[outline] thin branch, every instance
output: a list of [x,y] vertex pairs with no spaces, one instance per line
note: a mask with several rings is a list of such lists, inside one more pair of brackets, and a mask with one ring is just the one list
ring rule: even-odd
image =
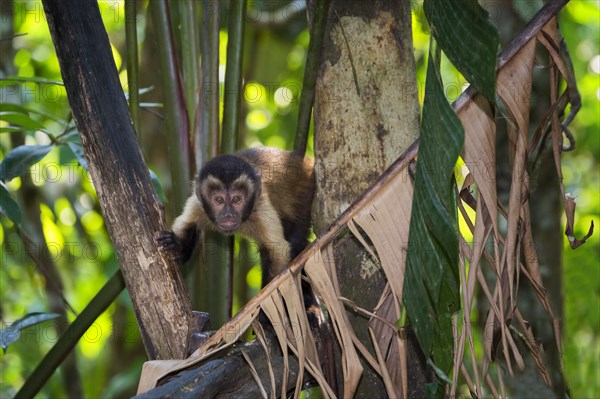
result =
[[125,0],[125,26],[126,30],[127,66],[127,77],[129,97],[129,108],[136,133],[139,137],[141,133],[140,128],[139,73],[138,43],[137,40],[137,0]]

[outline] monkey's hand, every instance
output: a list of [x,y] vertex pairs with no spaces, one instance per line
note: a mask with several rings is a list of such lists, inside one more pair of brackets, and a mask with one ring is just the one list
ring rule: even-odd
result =
[[160,232],[156,238],[157,245],[160,252],[167,253],[171,259],[180,264],[184,262],[183,245],[181,240],[175,235],[173,231],[166,230]]

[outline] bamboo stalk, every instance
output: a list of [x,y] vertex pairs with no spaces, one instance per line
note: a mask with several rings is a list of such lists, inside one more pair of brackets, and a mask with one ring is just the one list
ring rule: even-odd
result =
[[296,127],[294,146],[294,151],[300,154],[305,154],[306,150],[315,95],[315,91],[318,67],[320,61],[329,7],[329,0],[317,1],[312,27],[310,30],[310,40],[305,68],[304,74],[302,91],[300,97],[297,126]]
[[173,183],[173,200],[171,204],[174,214],[178,213],[187,198],[190,178],[190,152],[189,127],[186,106],[180,74],[178,69],[169,8],[166,0],[156,0],[149,3],[149,9],[156,32],[159,55],[161,77],[164,99],[163,103],[166,116],[167,139],[171,176]]
[[73,322],[69,326],[56,343],[44,357],[15,396],[15,399],[28,398],[32,398],[36,395],[69,353],[74,347],[92,324],[108,307],[123,289],[125,285],[121,271],[117,270],[102,288]]
[[221,153],[232,153],[236,150],[242,94],[242,78],[243,56],[244,32],[247,0],[236,0],[230,2],[227,51],[227,59],[225,79],[224,102],[223,125],[221,141]]
[[196,1],[177,1],[181,24],[181,37],[180,48],[182,57],[183,77],[183,86],[188,112],[188,122],[191,127],[194,123],[194,113],[197,103],[197,90],[199,85],[200,73],[200,61],[199,36],[198,25],[196,19]]
[[[207,0],[202,2],[203,23],[202,28],[202,78],[200,136],[196,138],[198,167],[200,169],[204,161],[218,155],[219,149],[219,106],[220,102],[219,83],[219,42],[220,2],[216,0]],[[212,324],[218,326],[222,324],[228,319],[227,300],[228,252],[229,248],[227,237],[215,232],[207,232],[204,237],[202,248],[202,258],[197,291],[199,308],[207,311],[210,315]]]
[[200,101],[201,105],[199,138],[198,136],[195,142],[196,148],[197,166],[199,170],[205,161],[217,155],[219,151],[219,57],[219,11],[220,5],[218,0],[207,0],[202,2],[202,37],[201,94]]

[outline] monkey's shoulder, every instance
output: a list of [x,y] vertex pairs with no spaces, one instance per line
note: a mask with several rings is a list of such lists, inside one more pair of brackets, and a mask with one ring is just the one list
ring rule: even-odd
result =
[[314,193],[315,185],[312,159],[291,152],[269,147],[259,147],[242,151],[238,155],[255,168],[260,176],[263,188],[260,201],[269,203],[277,213],[280,219],[286,219],[295,223],[308,219]]

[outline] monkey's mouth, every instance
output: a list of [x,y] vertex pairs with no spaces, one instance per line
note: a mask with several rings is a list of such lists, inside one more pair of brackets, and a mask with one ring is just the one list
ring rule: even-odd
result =
[[225,233],[233,233],[239,226],[239,222],[235,220],[223,220],[218,223],[220,229]]

